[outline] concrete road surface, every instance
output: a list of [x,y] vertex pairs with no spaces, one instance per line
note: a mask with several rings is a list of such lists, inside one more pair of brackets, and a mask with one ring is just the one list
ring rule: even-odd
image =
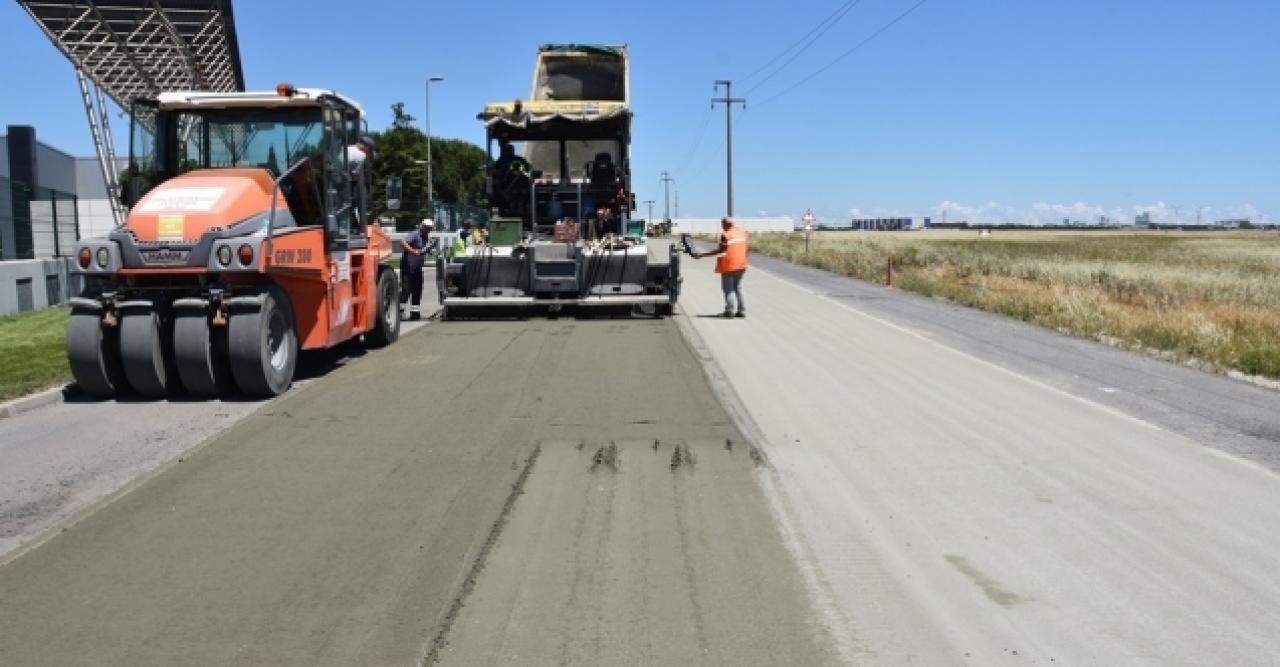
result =
[[[811,591],[846,661],[873,664],[1276,664],[1280,645],[1280,478],[1262,465],[1221,451],[1107,405],[1108,394],[1080,395],[1033,376],[1062,374],[999,358],[1000,338],[987,340],[977,352],[961,351],[946,332],[901,314],[928,306],[862,308],[857,301],[827,294],[844,292],[829,275],[806,285],[782,279],[754,261],[744,281],[749,317],[743,321],[714,319],[723,306],[710,260],[687,262],[683,306],[691,336],[728,405],[769,455],[775,470],[764,478]],[[1171,399],[1151,415],[1168,419],[1178,431],[1212,433],[1217,427]],[[1275,395],[1241,390],[1243,415],[1280,414]],[[1240,450],[1269,462],[1276,454],[1259,435],[1241,434]],[[1176,395],[1176,381],[1141,378]],[[871,298],[866,284],[847,281],[850,291]],[[1094,357],[1080,356],[1081,367],[1101,368]],[[1204,375],[1204,388],[1220,388],[1222,380]],[[1014,338],[1007,347],[1025,351],[1026,342]],[[1210,391],[1201,402],[1222,402]],[[818,272],[794,272],[801,280]]]
[[764,460],[732,424],[672,320],[435,323],[266,406],[125,493],[92,507],[78,521],[0,566],[0,665],[95,664],[259,664],[576,663],[826,664],[837,660],[755,475]]
[[[104,401],[76,394],[65,403],[58,403],[0,420],[0,563],[7,553],[154,470],[257,410],[266,400],[235,397],[220,401],[176,397],[168,401],[131,398]],[[358,342],[323,352],[306,354],[300,362],[294,388],[299,389],[322,378],[333,369],[356,360],[366,352]],[[422,326],[424,322],[403,322],[402,336]]]

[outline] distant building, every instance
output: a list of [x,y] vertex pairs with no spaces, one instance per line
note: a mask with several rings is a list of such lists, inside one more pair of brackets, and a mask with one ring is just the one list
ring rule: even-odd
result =
[[34,127],[10,125],[0,139],[0,260],[39,259],[70,255],[78,238],[106,234],[114,225],[97,158],[78,158],[38,141]]
[[859,230],[878,230],[882,231],[895,230],[908,230],[932,226],[931,218],[927,217],[918,219],[913,217],[890,217],[886,218],[854,218],[851,222],[852,229]]
[[1152,224],[1151,213],[1148,211],[1144,211],[1135,215],[1134,226],[1140,228],[1150,228]]

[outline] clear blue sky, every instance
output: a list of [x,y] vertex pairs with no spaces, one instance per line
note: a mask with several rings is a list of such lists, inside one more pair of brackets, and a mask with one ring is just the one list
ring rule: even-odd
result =
[[[945,206],[951,219],[1090,218],[1103,213],[1128,217],[1144,207],[1172,220],[1175,205],[1185,221],[1204,205],[1206,218],[1248,213],[1280,218],[1280,3],[1273,0],[930,0],[879,37],[785,96],[777,94],[814,72],[915,4],[916,0],[862,0],[797,58],[756,90],[761,74],[734,88],[749,98],[746,112],[734,111],[736,213],[798,216],[809,206],[826,222],[846,220],[851,213],[939,215]],[[634,120],[633,173],[638,198],[662,200],[658,172],[673,171],[683,216],[718,216],[724,208],[724,113],[709,111],[713,79],[744,79],[843,5],[845,0],[702,2],[529,3],[495,2],[441,3],[237,0],[234,6],[248,87],[267,90],[280,80],[340,90],[363,102],[376,129],[389,123],[389,104],[401,100],[421,120],[424,75],[443,74],[448,80],[432,87],[433,134],[482,142],[483,134],[474,117],[485,101],[527,96],[535,48],[546,41],[593,41],[631,44]],[[2,3],[1,80],[6,91],[0,124],[34,124],[42,140],[74,153],[90,154],[91,145],[71,68],[15,3]]]

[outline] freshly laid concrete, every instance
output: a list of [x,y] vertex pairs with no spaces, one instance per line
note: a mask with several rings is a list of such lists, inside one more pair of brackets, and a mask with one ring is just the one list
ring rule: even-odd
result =
[[1261,465],[1232,456],[1104,405],[965,352],[909,326],[867,314],[854,303],[824,296],[831,282],[817,289],[782,279],[756,266],[744,278],[748,319],[715,319],[723,304],[710,262],[690,261],[685,268],[684,308],[691,336],[730,408],[767,452],[776,469],[765,477],[812,592],[835,633],[844,658],[874,664],[1034,663],[1039,664],[1272,664],[1280,653],[1280,477]]
[[[711,664],[820,663],[834,661],[759,486],[753,480],[759,462],[717,401],[672,319],[433,323],[389,348],[283,396],[161,471],[0,568],[0,664],[414,664],[435,659],[633,663],[664,657]],[[536,576],[521,577],[521,553],[538,562]],[[502,601],[517,578],[518,605]]]
[[835,655],[804,639],[818,633],[799,579],[751,471],[767,464],[760,452],[739,439],[689,440],[631,439],[587,446],[585,441],[542,441],[537,463],[475,589],[455,624],[452,638],[440,654],[443,664],[712,664],[813,665],[834,661]]
[[[54,391],[12,402],[13,414],[0,418],[0,563],[6,554],[82,510],[229,427],[267,402],[255,399],[199,400],[181,397],[157,401],[130,398],[102,401],[73,392]],[[307,357],[294,384],[295,391],[323,377],[332,368],[356,360],[364,351],[357,343]],[[402,336],[422,326],[424,322],[403,322]],[[22,403],[38,403],[28,410]]]

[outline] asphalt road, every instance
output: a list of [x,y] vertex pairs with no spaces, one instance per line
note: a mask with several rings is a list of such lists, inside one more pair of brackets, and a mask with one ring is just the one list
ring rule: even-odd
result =
[[1274,428],[1280,394],[950,306],[819,272],[783,268],[786,279],[765,269],[776,264],[755,257],[744,282],[749,315],[744,321],[709,318],[723,307],[709,261],[688,263],[683,304],[697,352],[710,366],[714,384],[749,436],[763,445],[775,467],[766,484],[812,594],[845,660],[873,664],[1035,663],[1082,664],[1273,664],[1280,651],[1280,477],[1266,466],[1275,462]]
[[0,567],[0,664],[385,664],[505,662],[594,664],[687,661],[724,664],[828,663],[836,660],[756,475],[765,461],[732,424],[672,320],[434,323],[269,404],[122,493],[88,509],[75,521]]

